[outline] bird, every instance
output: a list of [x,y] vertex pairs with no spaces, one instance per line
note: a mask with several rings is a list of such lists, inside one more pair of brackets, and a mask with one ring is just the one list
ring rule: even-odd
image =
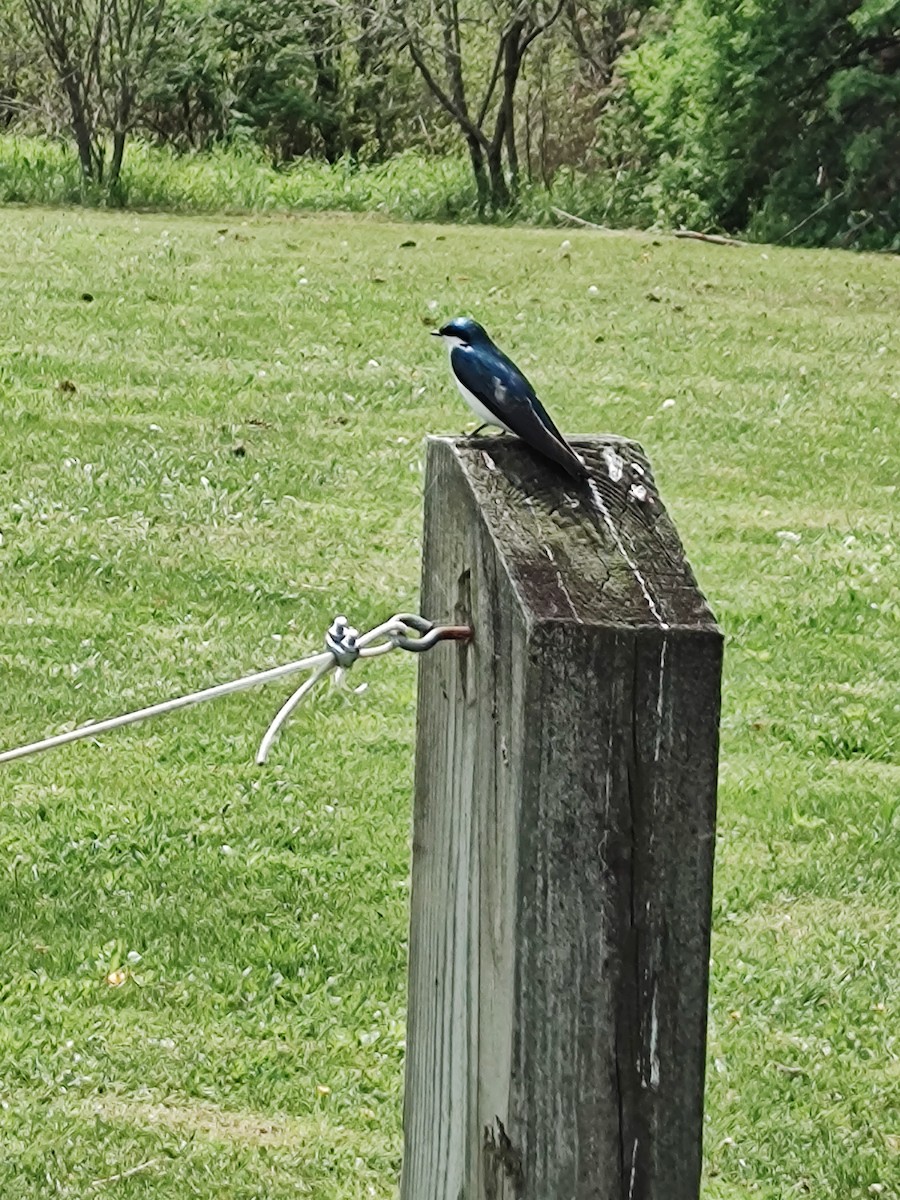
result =
[[515,435],[543,456],[550,459],[578,481],[588,478],[588,469],[557,428],[539,399],[532,385],[511,359],[499,349],[481,325],[471,317],[456,317],[431,334],[442,338],[448,348],[451,372],[458,389],[483,426],[492,425]]

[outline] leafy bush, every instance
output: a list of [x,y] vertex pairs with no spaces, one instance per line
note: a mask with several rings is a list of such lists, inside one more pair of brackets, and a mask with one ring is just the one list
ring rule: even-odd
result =
[[900,2],[891,0],[813,0],[800,6],[789,0],[686,0],[673,8],[669,30],[638,48],[624,64],[639,109],[653,169],[645,194],[662,222],[745,230],[759,239],[900,247]]

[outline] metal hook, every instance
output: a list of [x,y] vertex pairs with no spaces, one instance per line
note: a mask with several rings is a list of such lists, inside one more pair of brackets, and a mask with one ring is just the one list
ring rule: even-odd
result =
[[418,615],[410,614],[398,614],[398,619],[410,628],[419,632],[419,637],[411,638],[403,634],[393,634],[391,638],[393,644],[405,650],[416,653],[425,652],[441,641],[447,640],[468,641],[473,634],[470,626],[437,626]]

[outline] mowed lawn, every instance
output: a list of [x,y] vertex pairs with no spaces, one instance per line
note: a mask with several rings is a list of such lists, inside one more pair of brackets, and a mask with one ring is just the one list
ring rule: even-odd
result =
[[[468,426],[429,328],[457,312],[477,315],[530,373],[563,429],[628,434],[644,443],[699,578],[727,635],[705,1154],[707,1199],[900,1197],[900,571],[900,260],[842,253],[718,247],[660,237],[388,224],[368,219],[220,219],[8,209],[0,211],[0,531],[0,745],[5,747],[315,651],[336,612],[363,628],[417,603],[423,435]],[[257,743],[288,682],[0,768],[0,1196],[381,1200],[394,1196],[399,1170],[415,661],[398,654],[353,672],[365,693],[325,689],[289,723],[264,770],[252,765]]]

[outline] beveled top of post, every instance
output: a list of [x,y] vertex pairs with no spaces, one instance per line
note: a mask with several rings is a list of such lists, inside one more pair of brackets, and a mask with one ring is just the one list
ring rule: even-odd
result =
[[590,470],[591,482],[579,483],[512,437],[428,437],[430,468],[461,470],[479,513],[497,547],[530,622],[565,621],[588,625],[693,629],[720,636],[714,618],[685,557],[681,542],[657,491],[650,464],[639,444],[610,434],[569,439]]

